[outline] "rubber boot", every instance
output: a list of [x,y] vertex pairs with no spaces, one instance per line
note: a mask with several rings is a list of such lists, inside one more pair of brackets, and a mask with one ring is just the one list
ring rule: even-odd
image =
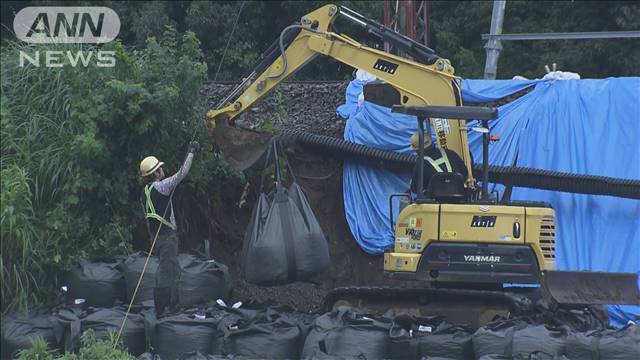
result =
[[154,288],[154,301],[156,316],[158,317],[162,315],[167,307],[170,306],[172,293],[170,286],[165,288]]

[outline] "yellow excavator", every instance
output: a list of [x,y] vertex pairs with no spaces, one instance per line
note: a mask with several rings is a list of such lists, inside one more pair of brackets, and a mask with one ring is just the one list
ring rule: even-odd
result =
[[[326,5],[302,17],[299,23],[286,27],[275,44],[267,50],[253,72],[220,103],[217,109],[208,111],[208,127],[213,138],[227,137],[236,141],[235,150],[244,151],[253,146],[262,147],[258,137],[233,132],[236,118],[269,93],[275,87],[319,55],[323,55],[372,74],[386,84],[373,95],[398,112],[417,116],[420,145],[424,144],[425,124],[429,135],[433,127],[438,147],[454,151],[464,162],[468,175],[464,179],[460,173],[438,173],[423,187],[424,146],[418,146],[418,190],[415,198],[405,194],[395,194],[390,197],[405,197],[397,222],[391,219],[391,225],[395,230],[395,242],[392,250],[384,254],[384,274],[393,279],[428,282],[430,286],[402,287],[394,290],[373,288],[343,288],[328,295],[330,305],[346,301],[362,306],[380,302],[382,306],[388,306],[388,301],[417,301],[420,314],[435,314],[451,309],[454,303],[462,303],[459,317],[467,319],[473,304],[482,303],[479,316],[485,316],[484,322],[489,320],[493,313],[485,314],[488,308],[495,310],[513,300],[486,290],[505,283],[541,284],[543,294],[560,303],[585,304],[640,304],[636,273],[555,272],[555,213],[548,204],[529,201],[499,201],[488,192],[488,165],[489,121],[497,117],[496,109],[462,106],[460,83],[449,60],[438,57],[433,50],[347,8],[333,5]],[[366,46],[343,34],[333,31],[333,22],[340,15],[362,26],[370,33],[391,44],[412,59],[398,56]],[[481,132],[483,137],[483,166],[481,186],[477,185],[473,170],[467,135],[468,130]],[[469,129],[465,120],[478,119],[482,126]],[[435,306],[435,298],[442,298],[446,299]],[[250,163],[256,160],[257,155],[245,160]]]

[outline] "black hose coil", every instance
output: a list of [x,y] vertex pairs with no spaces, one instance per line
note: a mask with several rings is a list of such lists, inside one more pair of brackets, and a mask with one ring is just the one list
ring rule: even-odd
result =
[[[614,178],[601,176],[585,175],[529,168],[490,165],[489,170],[489,181],[500,184],[564,192],[598,195],[605,195],[636,199],[640,199],[640,180]],[[342,140],[334,137],[319,135],[297,130],[283,130],[280,135],[280,139],[292,141],[306,147],[312,148],[341,157],[361,161],[371,162],[384,166],[399,166],[409,169],[413,168],[417,159],[416,155],[399,153],[375,148]],[[481,164],[474,164],[473,171],[480,174],[482,168]]]

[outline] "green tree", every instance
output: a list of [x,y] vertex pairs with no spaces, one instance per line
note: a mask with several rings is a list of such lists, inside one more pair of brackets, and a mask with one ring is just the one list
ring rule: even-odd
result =
[[1,215],[2,269],[1,273],[3,310],[45,299],[53,294],[58,284],[56,275],[72,266],[78,257],[102,257],[129,251],[134,226],[143,220],[140,202],[142,185],[137,166],[143,157],[153,153],[165,162],[168,171],[177,169],[186,153],[186,147],[193,135],[205,145],[188,180],[180,191],[195,194],[200,203],[177,208],[214,209],[222,189],[236,183],[242,189],[243,176],[232,170],[208,145],[199,90],[208,73],[198,42],[192,31],[181,34],[168,27],[160,38],[149,37],[143,49],[127,51],[119,42],[109,43],[100,49],[115,52],[116,66],[112,68],[99,67],[94,62],[87,67],[66,65],[60,68],[37,67],[29,64],[20,68],[18,53],[48,50],[96,52],[98,48],[56,44],[36,45],[20,45],[13,43],[4,47],[1,55],[2,73],[1,119],[2,123],[2,194]]

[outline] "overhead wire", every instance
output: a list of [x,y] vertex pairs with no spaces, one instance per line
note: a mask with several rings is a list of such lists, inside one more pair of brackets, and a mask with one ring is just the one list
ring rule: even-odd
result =
[[[122,322],[113,343],[113,348],[116,348],[120,340],[123,330],[142,281],[155,246],[162,225],[159,225],[144,263],[141,273],[133,292],[132,297]],[[216,81],[220,71],[234,33],[236,29],[243,9],[246,1],[243,0],[240,6],[234,23],[219,64],[214,77],[214,82]],[[200,128],[198,125],[202,126],[203,121],[198,121],[193,126],[193,132],[191,137],[190,144],[194,141]],[[174,187],[169,196],[169,200],[164,210],[162,217],[165,218],[168,210],[171,206],[174,193],[176,188]]]

